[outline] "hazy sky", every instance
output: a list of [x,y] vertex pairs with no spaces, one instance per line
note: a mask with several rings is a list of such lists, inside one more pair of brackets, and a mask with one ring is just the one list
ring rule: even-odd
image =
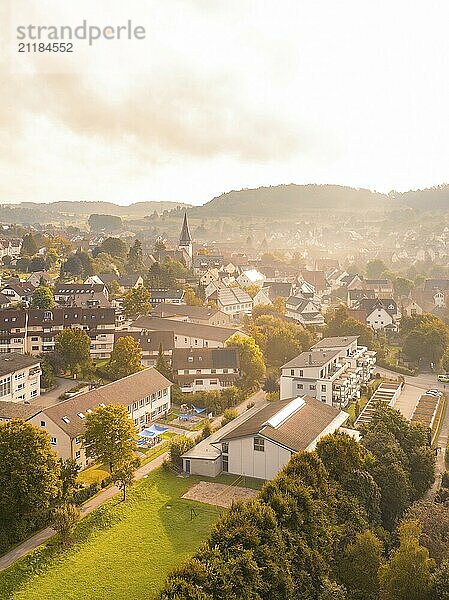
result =
[[[430,186],[449,181],[449,0],[311,0],[63,0],[9,0],[0,16],[9,51],[0,62],[0,201],[109,200],[123,204],[146,200],[174,200],[200,204],[228,190],[282,183],[337,183],[386,191]],[[146,28],[146,40],[97,41],[90,48],[85,41],[75,41],[73,54],[18,53],[15,31],[18,24],[77,25],[83,21],[101,26],[122,24],[129,20]]]

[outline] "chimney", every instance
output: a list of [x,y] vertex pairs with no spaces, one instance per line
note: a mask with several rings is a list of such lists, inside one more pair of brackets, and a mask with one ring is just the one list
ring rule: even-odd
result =
[[309,363],[311,366],[312,362],[312,355],[313,354],[309,353]]

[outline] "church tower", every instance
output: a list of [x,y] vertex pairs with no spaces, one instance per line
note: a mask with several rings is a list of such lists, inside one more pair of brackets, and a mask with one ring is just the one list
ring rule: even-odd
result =
[[193,257],[193,252],[192,239],[189,228],[186,211],[184,217],[182,228],[179,240],[179,249],[184,249],[188,254],[191,260]]

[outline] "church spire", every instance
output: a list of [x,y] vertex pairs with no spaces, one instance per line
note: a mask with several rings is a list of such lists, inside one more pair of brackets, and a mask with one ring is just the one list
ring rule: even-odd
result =
[[185,210],[184,215],[184,217],[179,243],[180,246],[187,246],[191,244],[192,240],[191,236],[187,219],[187,214]]

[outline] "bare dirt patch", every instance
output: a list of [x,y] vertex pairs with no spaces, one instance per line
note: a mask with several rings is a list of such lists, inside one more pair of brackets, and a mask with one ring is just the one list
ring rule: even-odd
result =
[[182,498],[227,508],[231,506],[232,502],[238,500],[244,500],[253,498],[259,493],[255,490],[243,487],[231,486],[219,483],[207,482],[202,481],[190,488],[182,497]]

